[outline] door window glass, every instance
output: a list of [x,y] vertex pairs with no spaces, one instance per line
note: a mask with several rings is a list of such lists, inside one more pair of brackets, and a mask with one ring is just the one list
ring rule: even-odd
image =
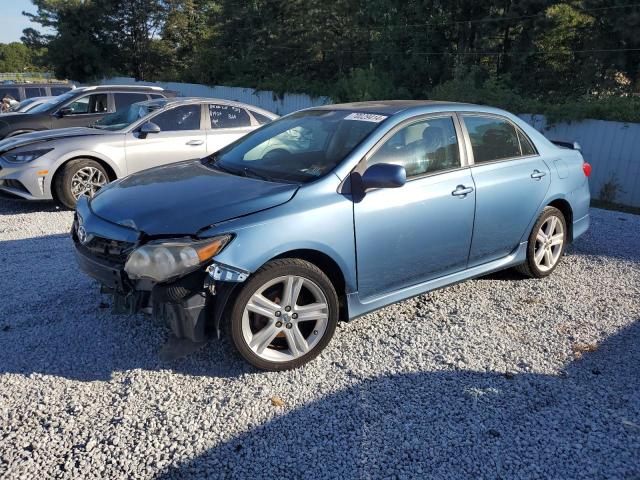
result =
[[442,117],[429,119],[411,124],[399,130],[367,161],[368,165],[379,163],[386,163],[402,165],[406,171],[407,177],[411,177],[461,167],[457,137],[452,117]]
[[518,137],[519,137],[522,156],[536,155],[537,153],[528,137],[522,132],[518,130]]
[[261,125],[271,122],[273,120],[268,117],[255,111],[251,110],[251,113],[258,123]]
[[114,93],[115,107],[116,111],[127,108],[134,103],[148,100],[147,94],[135,93]]
[[64,108],[69,108],[72,110],[72,114],[102,113],[104,113],[108,111],[107,94],[94,94],[78,98],[69,104]]
[[158,125],[162,131],[175,131],[196,130],[200,130],[200,115],[201,109],[200,105],[186,105],[171,109],[159,114],[151,119],[150,121]]
[[234,128],[247,127],[251,124],[249,115],[244,109],[228,105],[212,104],[208,105],[211,124],[211,129],[228,128]]
[[471,116],[465,116],[464,121],[467,128],[471,143],[474,157],[474,162],[476,164],[517,157],[521,156],[520,144],[515,127],[508,121],[493,117]]
[[25,94],[26,98],[32,98],[40,96],[45,96],[44,88],[34,87],[26,87],[25,90]]

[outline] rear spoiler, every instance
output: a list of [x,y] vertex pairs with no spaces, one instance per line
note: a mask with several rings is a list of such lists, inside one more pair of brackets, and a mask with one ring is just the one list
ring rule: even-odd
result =
[[581,147],[579,143],[577,142],[567,142],[563,141],[551,140],[553,144],[562,148],[573,149],[571,150],[581,151]]

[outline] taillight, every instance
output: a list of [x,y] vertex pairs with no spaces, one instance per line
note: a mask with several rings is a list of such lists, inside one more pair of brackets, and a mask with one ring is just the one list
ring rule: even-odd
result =
[[588,162],[584,162],[583,165],[583,171],[585,176],[588,177],[591,175],[592,167]]

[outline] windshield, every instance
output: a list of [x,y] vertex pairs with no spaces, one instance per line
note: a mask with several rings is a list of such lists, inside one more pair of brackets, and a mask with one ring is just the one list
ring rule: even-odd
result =
[[312,181],[328,173],[336,166],[367,136],[387,117],[383,115],[375,115],[339,110],[311,110],[297,113],[272,122],[240,139],[209,158],[211,165],[231,173],[277,181],[304,182]]
[[46,112],[53,108],[57,107],[75,96],[75,93],[70,92],[55,97],[35,107],[28,112],[31,113],[37,113]]
[[150,113],[162,107],[163,104],[146,101],[133,104],[128,107],[107,115],[90,126],[94,128],[109,130],[120,130],[126,128],[138,120],[146,116]]

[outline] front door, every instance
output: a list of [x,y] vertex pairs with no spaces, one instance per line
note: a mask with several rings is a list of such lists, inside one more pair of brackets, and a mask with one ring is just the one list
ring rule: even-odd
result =
[[66,105],[62,106],[60,110],[64,109],[67,112],[62,116],[54,114],[51,117],[52,129],[66,128],[71,127],[87,127],[105,116],[108,112],[108,93],[93,93],[75,99]]
[[206,132],[201,127],[201,104],[179,106],[162,112],[148,119],[160,127],[160,132],[143,135],[136,131],[127,134],[126,143],[126,157],[128,173],[132,173],[157,166],[189,159],[197,159],[206,156]]
[[473,180],[459,145],[457,122],[452,116],[426,117],[400,127],[367,159],[367,166],[377,163],[391,163],[404,165],[407,173],[407,182],[403,187],[392,189],[376,189],[367,192],[359,202],[354,203],[354,213],[359,297],[362,301],[465,269],[472,236],[475,200]]
[[503,117],[476,115],[462,115],[464,125],[467,129],[473,155],[473,163],[471,170],[476,188],[476,210],[473,240],[469,258],[469,267],[499,259],[508,255],[516,249],[522,237],[529,233],[527,229],[545,197],[550,184],[550,170],[536,151],[527,136],[509,120]]

